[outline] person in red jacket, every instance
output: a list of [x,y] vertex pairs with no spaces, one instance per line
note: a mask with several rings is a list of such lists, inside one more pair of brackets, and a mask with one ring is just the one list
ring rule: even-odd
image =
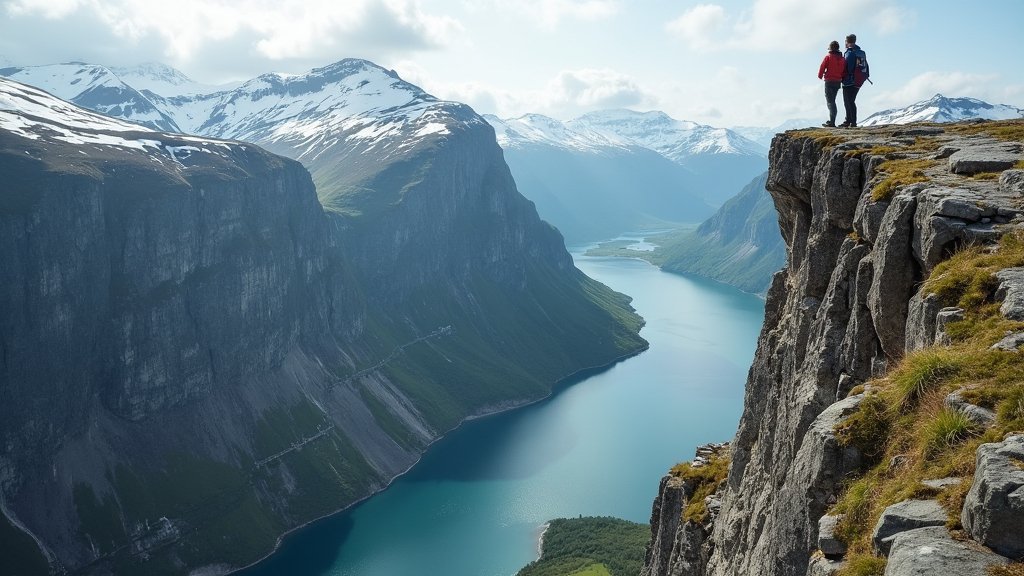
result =
[[846,62],[840,50],[838,41],[833,40],[829,46],[829,50],[819,67],[818,78],[825,80],[825,97],[830,119],[821,125],[827,127],[835,127],[835,119],[837,114],[836,97],[841,87],[846,68]]

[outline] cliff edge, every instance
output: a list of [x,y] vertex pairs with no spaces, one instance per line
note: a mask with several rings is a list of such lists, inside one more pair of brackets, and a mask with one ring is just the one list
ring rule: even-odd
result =
[[[728,476],[707,502],[716,504],[703,516],[689,521],[665,510],[666,501],[685,509],[695,495],[671,491],[680,482],[665,480],[652,517],[652,544],[643,574],[775,576],[834,573],[857,561],[859,573],[907,574],[924,545],[944,559],[972,557],[976,564],[952,563],[936,573],[972,573],[970,566],[996,566],[1020,555],[1018,550],[984,535],[997,516],[1016,519],[1016,541],[1024,536],[1021,507],[1010,498],[1008,504],[978,503],[993,483],[982,460],[1019,449],[1020,411],[1007,404],[1018,392],[1020,318],[1007,311],[1019,285],[1019,233],[1024,227],[1024,122],[1010,121],[878,127],[847,132],[819,130],[793,131],[777,135],[772,143],[767,185],[779,214],[779,225],[787,247],[786,267],[774,277],[767,296],[764,325],[748,380],[742,418],[731,446]],[[993,416],[929,433],[938,418],[956,419],[982,410]],[[914,515],[888,509],[900,505],[929,509],[928,521],[905,521]],[[1004,493],[1024,484],[1024,473],[1007,472]],[[953,540],[945,527],[947,518],[962,540]]]

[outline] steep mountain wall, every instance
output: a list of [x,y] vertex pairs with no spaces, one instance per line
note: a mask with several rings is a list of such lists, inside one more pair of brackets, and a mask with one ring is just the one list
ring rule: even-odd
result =
[[730,199],[710,218],[704,222],[694,231],[663,245],[659,251],[663,253],[661,267],[667,271],[697,274],[735,286],[745,291],[762,294],[767,291],[774,273],[781,268],[785,260],[785,247],[778,229],[778,217],[773,201],[765,188],[767,177],[765,173],[750,182],[740,193]]
[[[846,398],[852,387],[884,374],[910,350],[934,341],[937,307],[922,307],[923,295],[916,295],[921,281],[955,249],[973,243],[991,242],[1003,233],[1021,226],[1019,215],[1024,207],[1020,170],[1011,170],[1024,156],[1018,125],[971,125],[888,127],[845,133],[814,131],[781,133],[773,141],[767,185],[779,214],[779,225],[788,249],[786,267],[775,276],[767,296],[765,321],[749,376],[741,423],[732,444],[729,476],[716,495],[722,510],[699,529],[656,508],[652,532],[673,556],[645,569],[645,574],[804,575],[818,543],[818,522],[839,495],[844,482],[860,465],[861,454],[837,443],[834,427],[856,409],[863,395]],[[666,531],[677,533],[674,549],[664,535]],[[660,521],[667,516],[679,526],[674,529]],[[682,497],[663,493],[658,503]]]
[[[248,564],[271,551],[281,533],[366,497],[412,465],[427,445],[468,417],[542,398],[559,379],[585,368],[607,364],[644,348],[629,300],[575,270],[559,236],[516,191],[489,126],[480,119],[389,163],[379,162],[375,182],[363,181],[356,215],[325,211],[304,166],[249,144],[161,133],[89,113],[31,88],[0,78],[0,166],[5,176],[0,201],[0,317],[0,537],[41,551],[51,571],[96,574],[224,573]],[[0,569],[27,553],[5,545],[0,548]]]

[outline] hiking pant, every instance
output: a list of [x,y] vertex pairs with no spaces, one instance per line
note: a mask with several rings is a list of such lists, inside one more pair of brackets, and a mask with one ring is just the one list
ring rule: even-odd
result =
[[826,103],[829,113],[829,123],[834,124],[837,114],[836,98],[841,86],[841,81],[826,81],[824,85]]
[[860,87],[854,86],[843,86],[842,88],[844,105],[846,113],[845,123],[855,127],[857,123],[857,109],[855,101]]

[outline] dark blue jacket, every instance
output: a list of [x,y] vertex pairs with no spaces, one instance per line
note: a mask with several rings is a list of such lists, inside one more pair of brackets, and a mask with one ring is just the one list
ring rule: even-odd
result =
[[866,58],[864,51],[860,49],[859,45],[854,44],[844,52],[844,58],[846,62],[845,73],[842,83],[843,86],[854,86],[854,71],[858,57]]

